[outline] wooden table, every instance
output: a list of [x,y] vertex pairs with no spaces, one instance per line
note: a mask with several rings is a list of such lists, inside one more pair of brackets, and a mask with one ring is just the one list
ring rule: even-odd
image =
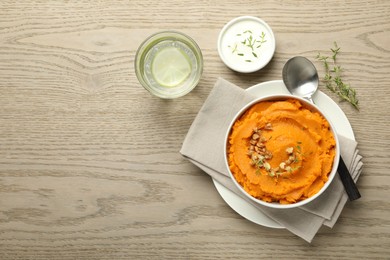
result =
[[[389,201],[390,125],[389,107],[390,99],[390,2],[385,0],[341,1],[177,1],[0,1],[0,259],[188,259],[233,258],[252,259],[267,258],[324,258],[351,259],[388,258],[390,253],[390,205]],[[347,103],[338,103],[352,124],[364,163],[364,169],[358,183],[363,198],[346,206],[334,228],[322,228],[310,245],[284,229],[272,229],[257,225],[243,218],[230,208],[219,195],[209,177],[178,154],[183,140],[192,122],[218,77],[222,77],[244,88],[265,81],[280,79],[283,65],[291,56],[302,55],[312,60],[322,76],[324,72],[321,62],[314,60],[318,52],[328,53],[335,40],[341,48],[339,61],[344,70],[344,79],[357,91],[361,109],[357,111]],[[139,44],[152,33],[170,29],[178,30],[189,35],[197,41],[204,55],[204,73],[196,89],[182,98],[168,101],[154,97],[140,86],[134,72],[134,57]],[[242,15],[253,15],[264,19],[273,29],[277,40],[276,52],[271,62],[263,70],[250,74],[233,73],[220,61],[216,46],[219,31],[230,19]],[[338,98],[321,84],[320,89],[338,102]]]

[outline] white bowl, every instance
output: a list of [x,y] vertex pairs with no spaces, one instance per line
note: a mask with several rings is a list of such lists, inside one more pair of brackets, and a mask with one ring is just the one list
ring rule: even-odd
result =
[[[339,141],[334,127],[331,122],[321,110],[313,104],[302,98],[290,95],[272,95],[260,98],[254,100],[242,108],[235,116],[229,125],[228,130],[225,137],[224,154],[224,160],[230,176],[237,188],[248,198],[258,204],[264,206],[272,208],[283,209],[293,208],[302,206],[314,200],[320,196],[329,186],[333,179],[337,171],[340,155]],[[298,202],[290,204],[282,204],[275,202],[270,203],[254,197],[247,193],[244,189],[236,180],[233,174],[230,169],[228,161],[228,142],[230,133],[233,126],[237,119],[238,119],[251,107],[255,104],[259,102],[267,101],[271,101],[286,100],[287,99],[295,99],[300,101],[303,106],[322,115],[328,122],[330,126],[330,129],[334,137],[335,141],[335,156],[333,161],[333,165],[330,173],[329,173],[327,182],[324,185],[317,193],[310,197]]]
[[[242,16],[234,19],[227,23],[220,32],[218,39],[218,50],[221,60],[232,70],[243,73],[249,73],[257,71],[267,65],[274,55],[276,43],[272,29],[267,23],[259,18],[251,16]],[[261,36],[263,32],[265,36]]]

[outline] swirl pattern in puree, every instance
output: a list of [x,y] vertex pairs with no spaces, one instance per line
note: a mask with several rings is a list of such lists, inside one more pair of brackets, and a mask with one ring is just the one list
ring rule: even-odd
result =
[[[254,104],[235,122],[229,135],[228,152],[229,167],[236,180],[249,195],[267,202],[278,202],[282,204],[294,203],[310,197],[317,193],[325,184],[332,169],[335,153],[335,139],[328,122],[322,115],[303,106],[299,100],[290,99],[277,101],[264,101]],[[256,144],[252,143],[253,139],[262,140],[262,151],[256,147]],[[254,152],[253,147],[257,149]]]

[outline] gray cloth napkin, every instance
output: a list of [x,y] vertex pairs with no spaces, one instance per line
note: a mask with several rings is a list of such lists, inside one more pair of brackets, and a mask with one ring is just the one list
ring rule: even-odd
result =
[[[293,233],[307,241],[311,242],[315,235],[323,224],[330,227],[333,227],[348,199],[338,175],[337,175],[332,183],[324,193],[318,198],[309,204],[300,208],[286,209],[282,210],[269,208],[256,204],[244,196],[237,188],[229,177],[228,170],[224,162],[223,150],[224,144],[224,140],[229,124],[237,112],[245,105],[256,97],[250,94],[239,87],[223,79],[219,78],[191,126],[181,148],[180,153],[218,182],[245,200],[253,205],[260,211]],[[341,154],[355,181],[357,180],[361,172],[363,163],[361,161],[362,157],[358,155],[357,142],[343,136],[339,136],[339,140],[341,149]]]

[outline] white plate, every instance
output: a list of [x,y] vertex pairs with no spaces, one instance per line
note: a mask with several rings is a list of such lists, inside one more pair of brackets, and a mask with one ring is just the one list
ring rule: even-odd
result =
[[[266,227],[275,228],[284,228],[283,226],[269,218],[256,208],[214,180],[213,181],[215,186],[221,196],[230,207],[243,217],[255,223]],[[334,101],[321,91],[317,91],[313,98],[314,103],[328,116],[334,125],[338,134],[355,140],[353,131],[348,119],[344,113]],[[289,94],[289,92],[286,88],[282,80],[275,80],[262,83],[253,86],[247,89],[248,92],[258,97],[276,94]]]

